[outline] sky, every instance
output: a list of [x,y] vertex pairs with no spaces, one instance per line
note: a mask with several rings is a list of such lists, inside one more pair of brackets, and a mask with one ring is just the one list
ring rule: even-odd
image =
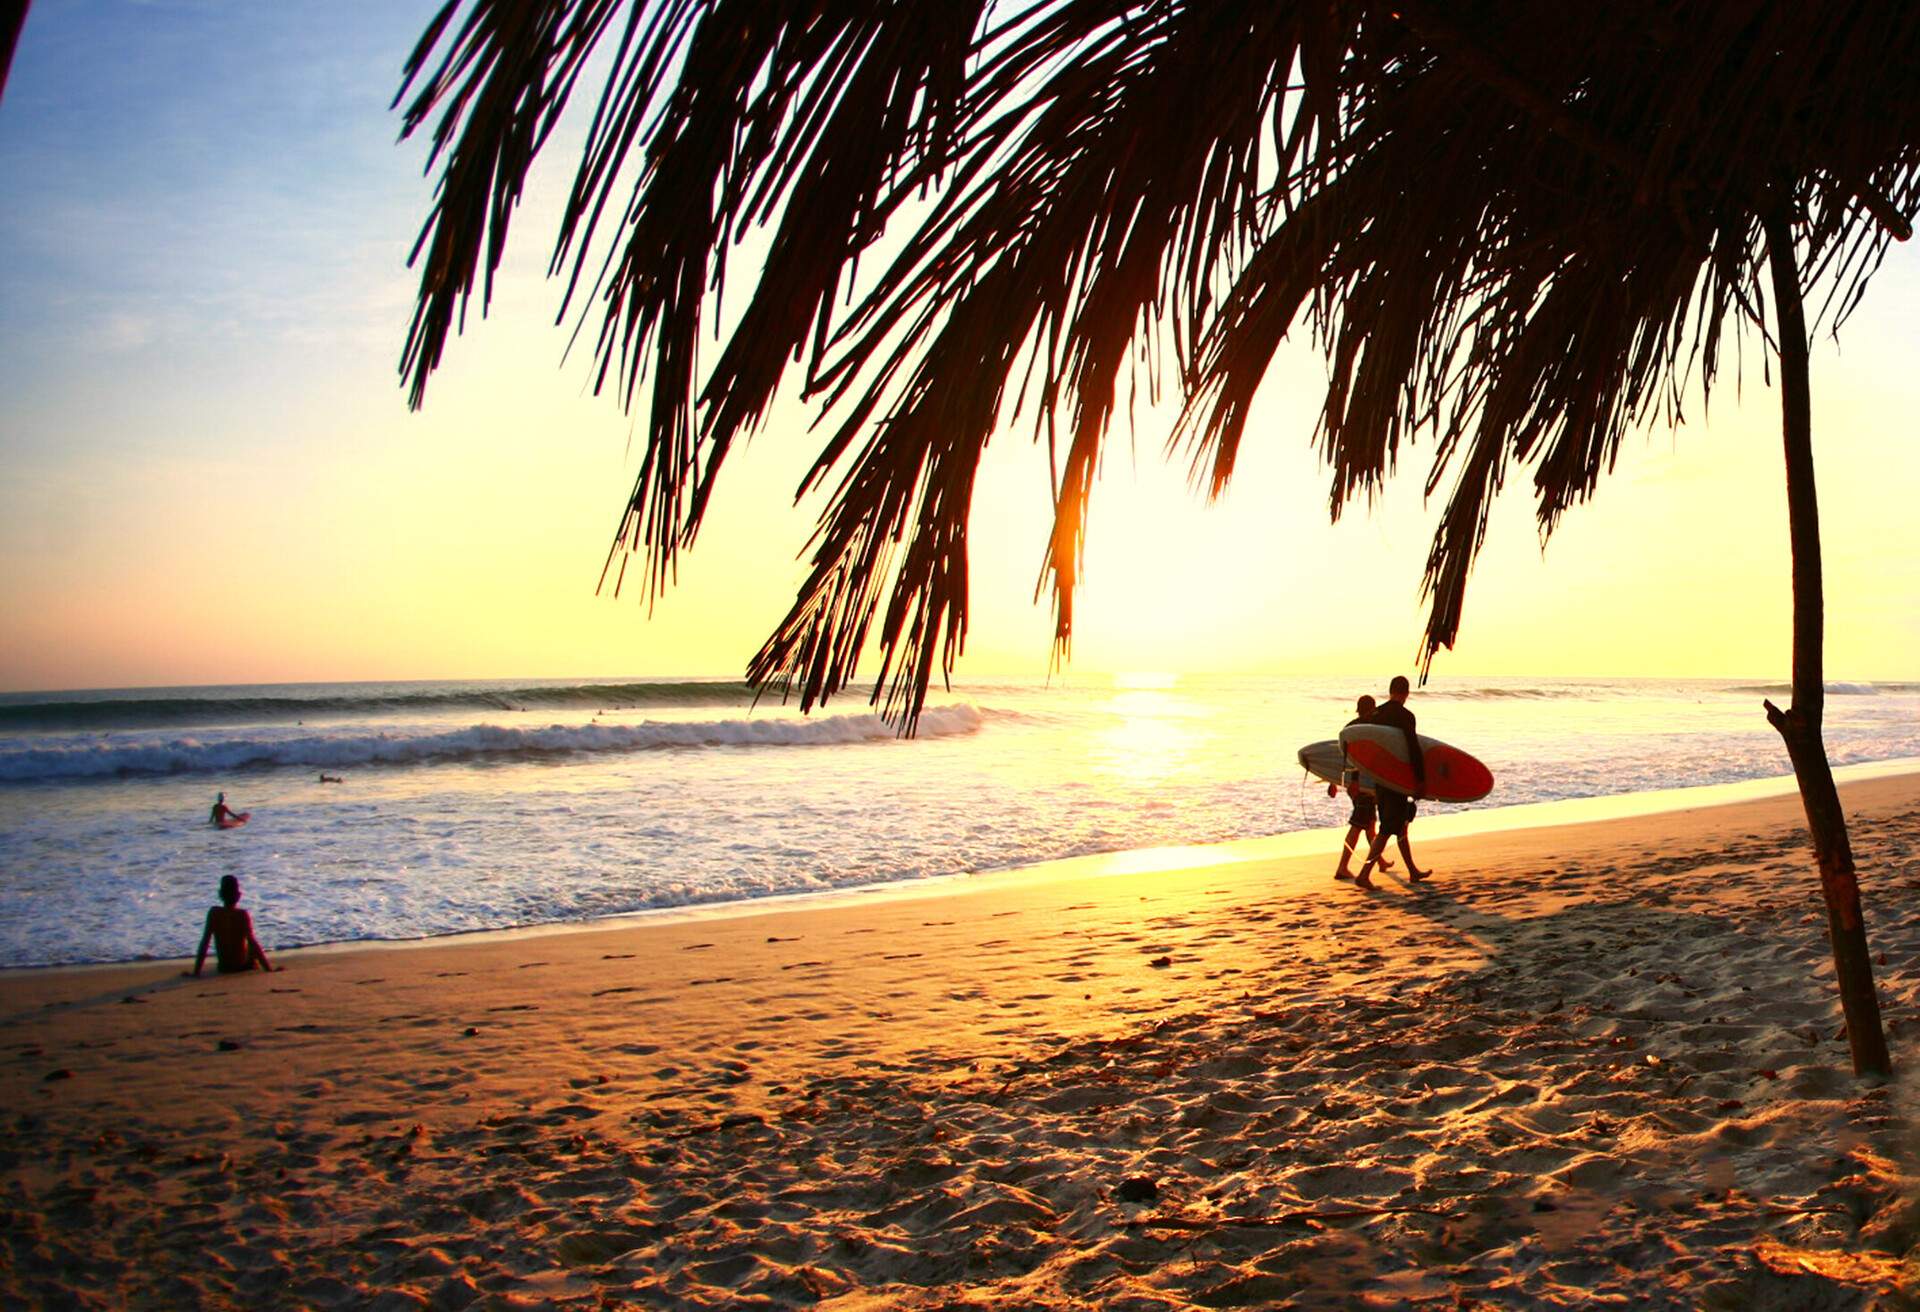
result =
[[[325,6],[218,0],[34,0],[0,114],[0,690],[424,678],[738,675],[790,603],[819,503],[792,498],[819,440],[799,406],[782,405],[723,479],[708,525],[664,597],[595,595],[601,567],[637,467],[636,430],[613,398],[592,396],[586,359],[565,360],[559,285],[543,278],[569,164],[559,151],[536,172],[488,319],[472,316],[415,414],[396,374],[416,283],[404,261],[431,199],[422,143],[400,143],[391,101],[404,59],[439,0],[333,0]],[[1162,450],[1171,415],[1150,409],[1113,442],[1095,494],[1069,676],[1076,672],[1347,674],[1374,682],[1413,666],[1424,617],[1417,588],[1438,509],[1421,497],[1430,442],[1405,454],[1399,478],[1332,524],[1311,433],[1326,375],[1301,334],[1269,372],[1232,487],[1210,506]],[[1570,512],[1542,551],[1524,477],[1510,480],[1469,591],[1461,640],[1434,665],[1442,675],[1786,677],[1790,662],[1789,562],[1776,387],[1751,336],[1738,376],[1729,356],[1709,414],[1633,436],[1593,501]],[[1813,386],[1826,567],[1829,678],[1920,679],[1920,561],[1909,524],[1920,490],[1920,251],[1898,247],[1839,340],[1816,341]],[[1033,595],[1048,528],[1046,459],[1023,426],[994,439],[974,503],[970,640],[956,677],[1049,674],[1050,603]]]

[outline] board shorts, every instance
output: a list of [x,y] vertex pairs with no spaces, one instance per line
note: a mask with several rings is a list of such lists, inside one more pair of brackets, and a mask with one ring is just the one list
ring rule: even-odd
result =
[[1417,800],[1409,796],[1383,787],[1377,791],[1380,837],[1405,836],[1409,825],[1417,813]]
[[1348,822],[1349,828],[1368,829],[1376,823],[1376,797],[1372,793],[1350,789],[1349,793],[1352,803],[1352,807]]

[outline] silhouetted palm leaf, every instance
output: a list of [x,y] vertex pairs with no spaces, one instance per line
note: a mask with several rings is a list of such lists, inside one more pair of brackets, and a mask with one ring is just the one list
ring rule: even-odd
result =
[[[714,479],[735,439],[758,423],[790,364],[804,360],[807,386],[834,404],[837,423],[809,481],[839,480],[815,543],[814,567],[793,610],[752,665],[755,679],[796,690],[807,705],[848,682],[881,606],[882,682],[891,711],[914,718],[938,657],[949,668],[965,631],[967,515],[979,454],[1017,396],[1029,397],[1050,440],[1064,420],[1052,564],[1065,642],[1087,489],[1133,346],[1170,321],[1181,345],[1205,330],[1217,283],[1269,222],[1269,186],[1329,139],[1339,108],[1335,87],[1288,99],[1287,73],[1295,64],[1341,75],[1340,29],[1317,8],[1084,3],[1013,7],[1001,22],[990,6],[867,0],[809,3],[680,2],[629,11],[569,205],[554,264],[603,299],[598,372],[632,400],[644,368],[651,387],[647,453],[615,550],[644,549],[653,587],[697,530]],[[614,30],[613,5],[480,3],[448,6],[409,62],[409,132],[439,110],[434,157],[445,161],[440,196],[423,234],[424,290],[405,358],[416,403],[483,265],[490,277],[528,164],[570,91],[585,49]],[[761,221],[774,225],[768,256],[735,328],[703,374],[695,349],[731,243]],[[856,284],[853,261],[898,217],[918,225],[876,277]],[[593,234],[616,201],[622,161],[638,163],[618,238],[593,276]],[[1280,149],[1271,136],[1299,104],[1309,111]]]
[[5,0],[0,6],[0,97],[4,97],[5,89],[12,59],[30,4],[30,0]]
[[[1180,431],[1214,492],[1230,477],[1255,392],[1283,337],[1310,321],[1332,365],[1319,438],[1333,473],[1332,509],[1377,485],[1422,428],[1435,439],[1428,488],[1448,495],[1426,571],[1427,655],[1452,641],[1492,497],[1516,466],[1531,469],[1543,534],[1592,489],[1634,424],[1676,417],[1689,376],[1711,387],[1728,318],[1761,314],[1762,215],[1786,207],[1808,276],[1826,274],[1835,318],[1855,302],[1883,247],[1914,215],[1918,20],[1902,5],[1541,6],[1532,4],[914,3],[909,0],[453,0],[408,63],[408,132],[432,118],[443,180],[425,231],[422,297],[405,359],[416,403],[478,278],[491,279],[526,172],[598,44],[613,50],[554,258],[569,293],[599,299],[598,375],[632,403],[649,382],[646,456],[614,551],[643,551],[649,588],[664,584],[736,439],[756,427],[793,365],[835,421],[808,485],[836,480],[797,603],[752,664],[752,677],[814,703],[850,682],[876,618],[888,711],[914,719],[937,661],[949,670],[965,633],[967,523],[974,475],[987,440],[1022,402],[1054,454],[1056,519],[1047,559],[1062,645],[1070,639],[1087,495],[1122,388],[1144,360],[1151,385],[1168,355],[1187,402]],[[765,261],[710,366],[698,358],[734,245],[756,224],[772,228]],[[857,267],[893,225],[879,270]]]

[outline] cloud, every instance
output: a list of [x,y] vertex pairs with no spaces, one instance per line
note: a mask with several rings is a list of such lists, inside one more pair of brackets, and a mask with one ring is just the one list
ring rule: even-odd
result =
[[121,351],[135,350],[150,344],[156,337],[156,325],[150,317],[123,311],[114,311],[108,313],[94,335],[96,341],[110,349]]

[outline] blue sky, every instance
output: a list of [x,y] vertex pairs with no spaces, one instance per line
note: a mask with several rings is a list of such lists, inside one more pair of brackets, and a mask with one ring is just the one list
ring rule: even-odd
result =
[[100,0],[41,0],[29,13],[0,122],[0,165],[12,181],[0,199],[0,233],[14,257],[0,271],[0,325],[10,348],[0,368],[7,385],[54,389],[107,363],[137,371],[217,364],[242,345],[336,339],[344,311],[379,292],[407,234],[392,227],[391,215],[418,207],[417,157],[392,148],[397,122],[386,110],[407,44],[427,6],[399,4],[104,3]]

